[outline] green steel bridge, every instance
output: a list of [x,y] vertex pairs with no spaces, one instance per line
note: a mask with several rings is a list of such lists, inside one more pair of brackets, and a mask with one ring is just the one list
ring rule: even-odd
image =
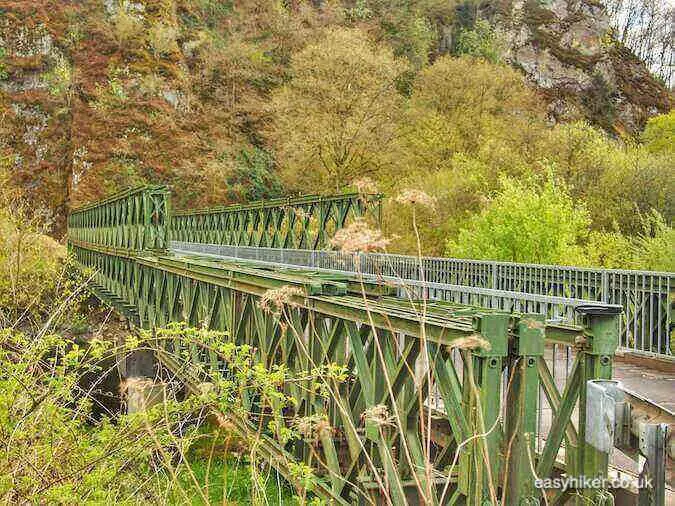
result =
[[[295,399],[292,412],[286,406],[282,420],[325,419],[329,427],[314,438],[285,441],[275,431],[262,432],[259,451],[270,465],[292,482],[295,463],[307,464],[320,477],[314,492],[332,504],[615,504],[608,481],[542,495],[536,480],[561,476],[607,479],[614,476],[610,465],[613,450],[647,463],[642,472],[648,486],[639,490],[641,504],[664,505],[672,468],[674,414],[627,390],[612,379],[614,355],[620,345],[625,346],[627,322],[624,305],[547,294],[500,290],[477,283],[462,287],[455,267],[442,279],[441,265],[400,264],[400,258],[328,252],[331,237],[353,220],[365,216],[379,220],[382,196],[353,194],[279,199],[245,205],[173,213],[165,186],[146,186],[122,192],[71,212],[68,221],[68,247],[82,268],[91,271],[90,291],[140,329],[154,329],[175,322],[224,331],[233,344],[252,346],[256,360],[269,370],[280,364],[298,375],[315,368],[340,366],[347,376],[330,384],[330,397],[321,397],[307,385],[284,384],[278,387]],[[154,345],[152,359],[166,373],[197,394],[210,376],[227,373],[227,364],[219,355],[175,338]],[[670,304],[658,300],[650,307],[651,325],[665,345],[657,352],[669,354]],[[261,306],[261,298],[274,289],[286,289],[285,321]],[[259,432],[261,414],[245,417],[226,413],[242,438]],[[658,272],[658,290],[671,289],[671,274]],[[475,262],[465,272],[477,279],[485,269]],[[555,354],[564,353],[567,363],[561,373]],[[191,368],[181,367],[178,357],[190,356]],[[255,398],[240,399],[255,414]],[[542,405],[552,414],[542,428]],[[596,280],[608,291],[607,278]],[[543,285],[541,272],[532,270]]]

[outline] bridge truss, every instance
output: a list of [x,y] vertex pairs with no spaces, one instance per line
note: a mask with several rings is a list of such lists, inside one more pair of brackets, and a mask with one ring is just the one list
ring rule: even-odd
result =
[[[608,454],[597,442],[590,380],[611,380],[613,356],[618,342],[618,307],[586,308],[579,326],[548,324],[541,315],[515,314],[445,302],[396,298],[388,285],[350,275],[327,274],[306,269],[274,268],[251,261],[215,259],[194,254],[179,255],[162,250],[170,219],[164,190],[153,187],[128,192],[103,202],[104,211],[94,205],[72,214],[69,244],[76,259],[84,268],[93,269],[94,293],[140,327],[152,329],[177,321],[224,331],[232,343],[254,348],[256,361],[268,370],[282,364],[297,376],[319,367],[344,367],[346,379],[329,383],[330,397],[319,396],[308,384],[283,384],[278,387],[295,399],[292,410],[286,405],[278,418],[290,424],[300,419],[325,419],[330,427],[313,440],[285,441],[269,429],[262,434],[261,450],[267,461],[289,480],[294,480],[289,462],[304,462],[321,477],[315,492],[339,505],[369,500],[379,505],[385,495],[394,504],[487,504],[536,504],[542,498],[534,479],[554,476],[563,470],[572,476],[608,477]],[[218,355],[176,338],[164,340],[154,351],[157,359],[196,393],[210,376],[227,373],[227,362]],[[545,343],[556,343],[574,349],[574,364],[564,386],[559,386],[545,359]],[[548,498],[555,503],[610,504],[612,500],[607,488],[570,491]],[[240,399],[252,414],[248,418],[229,413],[236,430],[244,436],[259,432],[261,412],[254,397]],[[538,448],[537,412],[540,389],[545,395],[552,412],[551,426],[542,447]],[[293,288],[284,304],[283,318],[260,305],[261,296],[284,287]],[[270,223],[261,218],[238,230],[249,238],[273,237],[270,232],[253,234],[253,223]],[[334,202],[329,209],[338,210],[336,225],[345,226],[346,209]],[[177,357],[191,357],[189,372],[179,366]],[[132,209],[134,219],[121,218],[118,210]],[[283,212],[266,206],[264,214],[278,217]],[[328,237],[314,234],[315,244],[325,243]],[[324,220],[326,208],[318,214]]]

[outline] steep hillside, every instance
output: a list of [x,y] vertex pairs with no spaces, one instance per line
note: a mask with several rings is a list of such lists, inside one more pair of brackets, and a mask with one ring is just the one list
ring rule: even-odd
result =
[[609,21],[602,3],[596,0],[555,0],[548,2],[528,0],[523,2],[508,1],[494,18],[503,28],[508,40],[507,61],[519,68],[542,90],[549,103],[549,111],[556,120],[567,121],[583,117],[608,130],[622,136],[640,131],[649,117],[670,110],[671,96],[667,89],[653,77],[640,61],[612,38]]
[[633,57],[608,39],[607,27],[598,4],[592,1],[515,2],[481,4],[435,0],[309,1],[261,2],[250,0],[83,0],[75,3],[56,0],[1,0],[0,13],[0,162],[18,184],[29,189],[37,202],[46,205],[55,214],[57,234],[61,233],[67,208],[100,197],[119,188],[147,181],[164,182],[178,189],[176,206],[199,206],[269,197],[286,191],[277,177],[276,156],[278,139],[270,135],[270,94],[291,78],[290,61],[306,44],[322,40],[326,26],[357,27],[380,47],[405,61],[408,68],[396,86],[405,95],[416,73],[445,52],[476,52],[458,43],[484,17],[497,27],[504,60],[521,69],[543,93],[552,117],[563,120],[589,118],[609,131],[627,135],[638,131],[650,115],[669,110],[670,96]]

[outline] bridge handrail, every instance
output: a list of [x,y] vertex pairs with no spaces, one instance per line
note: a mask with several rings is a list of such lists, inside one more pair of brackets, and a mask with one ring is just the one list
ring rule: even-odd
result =
[[329,247],[333,232],[346,226],[349,220],[359,218],[371,214],[378,223],[381,219],[381,194],[362,194],[353,192],[338,195],[293,197],[254,202],[246,205],[236,205],[196,210],[174,212],[170,224],[170,232],[174,240],[265,247],[302,248],[319,249]]
[[169,191],[165,185],[140,185],[138,186],[122,190],[121,190],[103,199],[79,206],[69,211],[69,216],[73,216],[90,209],[99,208],[111,203],[122,200],[134,195],[149,191]]
[[[675,288],[675,273],[603,269],[597,270],[564,266],[545,266],[500,262],[424,257],[424,282],[463,286],[464,292],[488,289],[512,293],[514,301],[531,299],[534,295],[591,301],[624,306],[624,315],[621,321],[621,344],[622,348],[672,356],[670,337],[672,322],[671,298]],[[409,282],[421,280],[418,257],[375,253],[348,254],[337,251],[320,251],[279,248],[267,248],[184,242],[173,241],[171,247],[193,252],[217,254],[227,256],[345,271],[357,271],[363,274],[400,277]],[[445,296],[440,287],[431,286],[441,297]],[[566,310],[573,309],[573,305],[563,301]],[[558,304],[550,300],[541,300],[545,304]],[[477,264],[481,270],[473,270]]]
[[169,216],[170,208],[168,199],[169,193],[167,186],[157,185],[145,185],[120,191],[100,201],[85,205],[73,210],[68,217],[68,238],[70,244],[92,245],[126,251],[162,250],[167,248]]

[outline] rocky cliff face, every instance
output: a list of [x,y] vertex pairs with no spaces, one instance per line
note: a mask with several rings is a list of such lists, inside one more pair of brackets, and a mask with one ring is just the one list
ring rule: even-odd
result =
[[[263,61],[263,49],[237,45],[215,51],[214,46],[221,43],[208,28],[219,15],[221,20],[231,13],[225,9],[212,12],[201,6],[228,2],[93,0],[66,2],[59,0],[0,1],[0,170],[9,170],[16,182],[29,190],[37,205],[50,209],[55,218],[55,234],[62,233],[69,206],[76,206],[123,188],[149,181],[181,186],[182,205],[202,206],[249,198],[239,181],[248,164],[256,165],[261,186],[266,185],[268,158],[256,156],[255,121],[250,104],[264,104],[264,97],[256,98],[257,89],[248,82],[258,77],[254,69],[244,76],[228,72],[227,66],[236,58],[243,59],[238,71],[256,57]],[[256,12],[246,13],[235,19],[247,28],[255,22]],[[255,28],[266,29],[262,23]]]
[[[340,4],[317,2],[286,2],[290,7],[279,8],[279,3],[250,1],[224,2],[194,2],[186,0],[79,0],[0,0],[0,169],[10,170],[16,182],[29,189],[38,204],[48,207],[56,217],[56,232],[62,231],[69,206],[95,199],[118,189],[146,181],[161,182],[181,187],[182,205],[201,206],[269,196],[267,188],[279,188],[273,177],[273,161],[262,134],[267,117],[266,103],[270,90],[286,80],[290,56],[328,24],[347,22]],[[600,3],[593,0],[504,0],[486,3],[486,15],[503,30],[508,42],[507,60],[522,70],[549,100],[551,117],[559,121],[586,118],[621,136],[637,132],[649,116],[670,109],[671,96],[632,54],[611,41],[608,23]],[[383,21],[364,17],[363,28],[379,34]],[[255,193],[249,193],[251,179],[259,182]],[[440,29],[441,51],[447,33]]]
[[650,116],[668,111],[672,105],[669,91],[653,77],[638,59],[611,38],[609,19],[601,2],[593,0],[516,0],[504,2],[493,16],[507,38],[507,61],[519,68],[540,88],[549,101],[551,117],[560,121],[585,118],[620,136],[630,135],[639,131]]
[[[26,1],[7,11],[0,10],[0,167],[11,171],[16,181],[29,189],[39,202],[46,204],[57,220],[57,228],[62,227],[68,196],[63,190],[69,186],[71,152],[71,117],[68,99],[59,88],[70,71],[69,55],[59,44],[44,22],[33,22],[30,17],[23,17],[23,8],[28,6]],[[53,29],[59,30],[55,22]]]

